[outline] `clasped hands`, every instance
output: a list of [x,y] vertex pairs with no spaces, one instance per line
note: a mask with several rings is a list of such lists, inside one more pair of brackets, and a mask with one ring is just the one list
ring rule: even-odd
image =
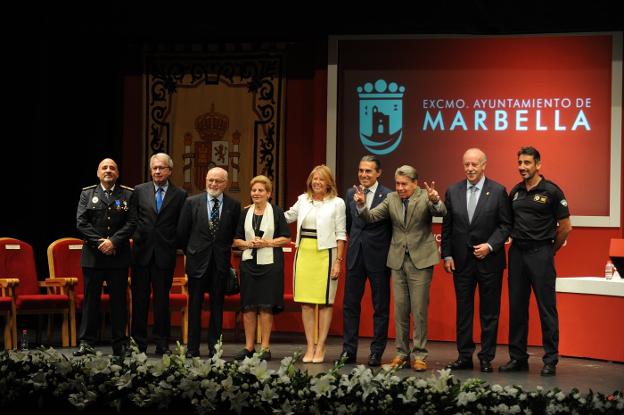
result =
[[253,240],[249,241],[247,241],[247,244],[246,249],[257,249],[271,247],[271,245],[272,241],[264,239],[258,236],[255,236]]
[[106,255],[113,255],[117,252],[116,251],[115,247],[111,240],[107,238],[102,238],[98,239],[98,243],[99,241],[98,250],[101,252]]
[[[490,247],[487,243],[481,243],[483,244],[473,245],[473,254],[476,258],[481,260],[485,258],[491,252]],[[454,260],[451,258],[444,260],[444,268],[447,273],[451,273],[455,271],[455,267]]]

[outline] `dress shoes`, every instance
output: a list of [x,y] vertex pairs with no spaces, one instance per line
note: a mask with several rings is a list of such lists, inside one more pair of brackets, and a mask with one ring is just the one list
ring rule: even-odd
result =
[[171,355],[172,353],[168,346],[164,346],[166,347],[156,347],[155,352],[156,355],[159,356],[167,355]]
[[259,353],[258,356],[258,357],[260,360],[269,361],[272,359],[272,355],[271,354],[270,349],[266,348],[262,348]]
[[556,375],[556,366],[553,364],[545,364],[542,369],[540,373],[541,376],[552,376]]
[[195,357],[199,357],[200,355],[199,351],[197,350],[187,350],[185,354],[185,357],[190,359]]
[[396,356],[389,362],[389,366],[392,368],[401,368],[409,364],[409,361],[407,356]]
[[355,364],[356,362],[356,358],[355,354],[350,353],[346,351],[343,351],[340,355],[336,362],[337,363],[341,362],[345,364]]
[[473,369],[473,364],[472,360],[468,360],[458,359],[457,360],[450,363],[446,366],[447,369],[456,370],[464,370]]
[[414,371],[418,372],[422,372],[427,370],[427,365],[425,361],[421,359],[415,359],[411,362],[411,366]]
[[369,355],[368,364],[368,366],[373,367],[379,367],[381,364],[381,360],[382,354],[380,353],[374,353],[374,352]]
[[120,345],[113,346],[113,354],[115,357],[124,358],[128,355],[130,354],[130,350],[128,349],[127,345],[124,344]]
[[499,372],[513,372],[528,371],[529,369],[528,361],[526,360],[519,360],[513,359],[504,365],[499,367]]
[[73,351],[73,356],[77,357],[89,355],[92,355],[96,353],[94,348],[92,346],[85,342],[81,342],[78,350],[74,352]]
[[484,373],[489,373],[493,372],[493,367],[490,361],[487,361],[483,360],[481,361],[480,362],[480,371]]
[[238,352],[233,356],[234,360],[238,361],[242,361],[246,358],[250,358],[254,356],[255,350],[253,350],[249,351],[248,349],[244,348]]

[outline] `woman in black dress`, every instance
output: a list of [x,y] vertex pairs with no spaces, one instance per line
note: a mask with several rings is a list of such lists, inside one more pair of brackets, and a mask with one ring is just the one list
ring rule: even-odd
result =
[[233,357],[237,360],[242,360],[246,357],[251,357],[255,352],[254,344],[256,335],[257,315],[260,314],[261,336],[261,349],[259,357],[265,360],[271,360],[270,345],[270,337],[274,314],[283,311],[284,276],[283,271],[284,264],[282,247],[290,242],[290,232],[281,208],[268,202],[272,191],[272,182],[266,177],[261,175],[253,178],[250,183],[253,204],[242,211],[233,245],[242,251],[240,270],[241,298],[246,346]]

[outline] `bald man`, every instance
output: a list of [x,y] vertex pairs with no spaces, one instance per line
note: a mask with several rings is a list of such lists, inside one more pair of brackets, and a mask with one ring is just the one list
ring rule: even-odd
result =
[[217,166],[208,171],[206,178],[206,191],[186,199],[178,225],[178,235],[179,243],[186,255],[186,273],[188,277],[189,303],[188,344],[187,357],[199,356],[201,326],[201,312],[204,293],[210,293],[210,319],[208,331],[208,355],[213,355],[215,346],[222,334],[222,318],[225,284],[225,279],[229,274],[231,249],[241,211],[240,203],[223,193],[229,184],[227,171]]
[[479,309],[481,329],[481,349],[478,354],[481,372],[493,372],[491,362],[495,356],[503,272],[506,265],[506,258],[504,245],[510,233],[512,218],[511,210],[506,191],[503,186],[485,177],[487,158],[484,152],[476,148],[470,148],[463,154],[462,163],[466,179],[449,187],[445,196],[445,202],[448,212],[443,220],[442,231],[442,253],[445,271],[453,274],[456,297],[456,339],[459,357],[446,367],[453,370],[473,369],[472,356],[475,350],[473,339],[473,323],[475,290],[478,285],[480,302]]
[[125,333],[127,318],[126,298],[128,279],[128,272],[131,261],[131,252],[129,240],[136,227],[136,214],[134,193],[132,188],[116,184],[120,171],[114,160],[107,158],[100,162],[97,170],[98,184],[83,188],[77,210],[77,228],[84,240],[81,257],[81,262],[84,278],[84,299],[82,305],[82,317],[79,331],[80,347],[73,355],[80,356],[94,353],[94,346],[98,336],[100,301],[103,282],[106,281],[110,296],[111,323],[113,348],[114,355],[123,357],[126,352],[128,339]]

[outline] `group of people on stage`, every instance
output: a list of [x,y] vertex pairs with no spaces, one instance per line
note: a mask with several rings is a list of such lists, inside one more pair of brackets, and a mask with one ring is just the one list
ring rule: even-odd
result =
[[[509,362],[499,367],[499,371],[528,371],[527,345],[529,296],[533,289],[538,303],[544,348],[542,375],[555,375],[558,358],[558,321],[556,305],[554,256],[571,230],[568,206],[561,188],[539,174],[542,158],[533,146],[518,150],[518,170],[523,180],[507,194],[504,186],[486,177],[487,156],[477,148],[468,149],[462,157],[465,179],[449,187],[443,201],[433,183],[419,187],[417,169],[406,164],[395,170],[395,192],[383,186],[378,180],[382,173],[380,160],[371,154],[361,158],[358,168],[359,184],[348,190],[344,200],[339,197],[335,179],[327,165],[316,166],[308,176],[306,190],[286,212],[271,202],[272,182],[261,174],[250,181],[251,204],[241,212],[241,204],[224,193],[228,186],[228,171],[216,166],[206,174],[206,191],[191,197],[170,181],[174,161],[167,154],[157,153],[150,160],[152,180],[133,189],[115,184],[120,173],[114,160],[104,159],[98,167],[99,184],[83,188],[77,212],[77,225],[85,240],[81,262],[86,283],[78,356],[94,352],[102,282],[106,281],[110,290],[113,354],[125,355],[128,340],[125,334],[127,273],[131,265],[133,316],[130,333],[142,351],[148,349],[147,322],[151,291],[154,303],[153,337],[158,355],[169,353],[169,298],[178,246],[185,251],[189,298],[188,356],[199,356],[203,294],[209,293],[210,324],[207,332],[209,356],[221,336],[225,278],[229,275],[231,248],[242,250],[240,268],[241,302],[246,346],[233,357],[239,361],[254,355],[257,321],[261,323],[260,359],[271,360],[270,337],[274,314],[284,309],[284,263],[282,247],[292,242],[288,223],[296,222],[296,253],[293,278],[294,301],[300,304],[307,345],[302,362],[323,363],[338,282],[345,268],[343,349],[339,359],[348,364],[356,362],[361,303],[367,279],[370,283],[374,317],[368,366],[381,366],[388,335],[391,280],[394,302],[396,354],[389,364],[394,367],[409,366],[416,371],[426,371],[428,307],[433,268],[440,260],[438,245],[431,231],[432,217],[443,217],[441,250],[446,272],[453,274],[457,306],[456,325],[458,358],[447,366],[451,370],[473,369],[473,334],[474,296],[478,285],[480,301],[481,347],[478,357],[481,372],[491,372],[496,349],[503,271],[507,264],[504,244],[511,235],[509,255]],[[315,340],[315,311],[318,306],[318,336]],[[413,342],[410,346],[410,314],[413,319]]]

